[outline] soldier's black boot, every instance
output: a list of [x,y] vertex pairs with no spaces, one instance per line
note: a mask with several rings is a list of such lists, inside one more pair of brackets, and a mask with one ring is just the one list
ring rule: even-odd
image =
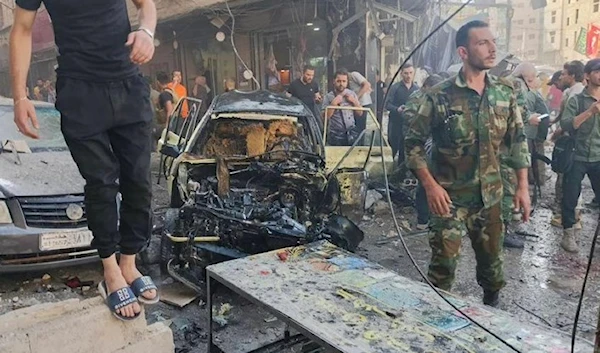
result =
[[499,303],[499,295],[500,291],[492,291],[484,290],[483,303],[486,305],[493,307],[497,307]]

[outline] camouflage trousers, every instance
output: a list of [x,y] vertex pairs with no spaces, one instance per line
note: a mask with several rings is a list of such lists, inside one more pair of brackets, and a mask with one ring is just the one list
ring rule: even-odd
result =
[[437,287],[444,290],[450,290],[455,278],[455,271],[458,263],[463,235],[469,234],[477,262],[476,271],[477,283],[486,290],[493,291],[499,290],[505,286],[503,271],[503,249],[504,227],[501,215],[501,206],[500,203],[489,208],[474,209],[461,207],[452,207],[450,216],[444,217],[432,215],[430,222],[430,236],[429,241],[432,252],[431,261],[429,265],[428,276],[429,280]]
[[563,174],[561,173],[557,173],[557,176],[555,186],[555,202],[554,213],[559,215],[562,214],[562,210],[563,188]]

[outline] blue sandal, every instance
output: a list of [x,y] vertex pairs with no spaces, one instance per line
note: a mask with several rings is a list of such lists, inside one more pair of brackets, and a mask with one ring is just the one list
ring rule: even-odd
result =
[[134,293],[130,287],[123,287],[112,293],[108,295],[108,289],[106,284],[104,280],[98,284],[98,289],[101,296],[105,301],[114,316],[118,319],[124,321],[131,321],[136,319],[141,316],[141,312],[137,313],[135,316],[131,317],[123,316],[116,311],[138,301]]
[[[133,281],[130,286],[133,292],[137,297],[138,301],[146,305],[150,305],[158,303],[160,299],[158,293],[158,289],[151,277],[147,276],[142,276]],[[143,293],[150,291],[150,290],[155,290],[156,292],[155,298],[149,299],[143,296]]]

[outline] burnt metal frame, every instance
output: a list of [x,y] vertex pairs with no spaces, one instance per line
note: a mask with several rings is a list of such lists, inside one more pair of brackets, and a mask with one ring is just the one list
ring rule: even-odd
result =
[[[208,331],[207,342],[208,346],[207,353],[223,353],[213,342],[213,327],[212,298],[213,294],[211,283],[212,280],[218,282],[234,292],[238,295],[254,304],[263,308],[286,324],[286,328],[284,334],[284,338],[277,342],[285,342],[298,337],[298,335],[290,336],[290,327],[297,331],[303,336],[327,350],[327,352],[344,353],[344,352],[333,346],[305,327],[288,316],[284,313],[272,308],[267,304],[252,296],[234,284],[211,271],[210,266],[206,269],[206,287],[208,318]],[[258,349],[248,353],[258,352],[260,349]],[[261,348],[274,345],[272,343]]]

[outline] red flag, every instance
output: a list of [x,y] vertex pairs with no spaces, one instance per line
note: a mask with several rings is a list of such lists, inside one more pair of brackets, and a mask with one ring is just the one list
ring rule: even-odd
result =
[[587,48],[586,53],[588,57],[593,58],[600,57],[600,26],[592,24],[588,32],[587,39]]

